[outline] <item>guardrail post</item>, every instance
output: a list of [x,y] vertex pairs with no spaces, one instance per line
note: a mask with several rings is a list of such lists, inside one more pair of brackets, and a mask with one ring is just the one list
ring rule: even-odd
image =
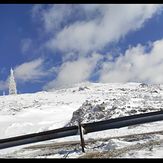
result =
[[82,126],[81,125],[80,121],[78,121],[78,125],[79,129],[80,139],[81,143],[80,144],[82,148],[82,152],[85,153],[85,148],[84,150],[85,145],[84,138],[84,134],[83,130],[84,130]]

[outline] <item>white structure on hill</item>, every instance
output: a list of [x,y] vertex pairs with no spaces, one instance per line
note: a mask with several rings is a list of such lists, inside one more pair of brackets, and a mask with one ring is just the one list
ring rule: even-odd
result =
[[17,94],[16,83],[15,81],[13,69],[11,68],[10,72],[9,83],[9,95],[16,94]]
[[5,91],[3,91],[3,96],[5,96]]

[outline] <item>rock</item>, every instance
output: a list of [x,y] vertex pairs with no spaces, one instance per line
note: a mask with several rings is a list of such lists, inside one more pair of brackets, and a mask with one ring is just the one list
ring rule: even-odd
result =
[[88,89],[89,89],[89,88],[85,86],[86,87],[79,87],[78,91],[82,91]]
[[101,113],[96,116],[97,119],[101,119],[105,117],[105,115]]
[[138,86],[141,88],[149,87],[148,86],[148,84],[142,83]]
[[130,113],[133,114],[137,113],[137,111],[135,110],[131,110]]
[[93,111],[98,112],[103,112],[105,109],[105,107],[101,105],[96,105],[93,109]]
[[158,93],[158,91],[156,90],[152,90],[151,93]]

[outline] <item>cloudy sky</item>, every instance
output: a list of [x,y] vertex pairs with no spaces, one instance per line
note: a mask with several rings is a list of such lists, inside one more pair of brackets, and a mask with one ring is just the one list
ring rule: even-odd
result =
[[42,90],[48,90],[68,87],[74,84],[87,81],[96,82],[135,82],[158,83],[163,83],[163,5],[159,4],[82,4],[42,4],[37,5],[31,4],[0,4],[0,91],[0,95],[5,90],[7,93],[9,71],[11,67],[14,69],[15,77],[19,93],[34,92]]

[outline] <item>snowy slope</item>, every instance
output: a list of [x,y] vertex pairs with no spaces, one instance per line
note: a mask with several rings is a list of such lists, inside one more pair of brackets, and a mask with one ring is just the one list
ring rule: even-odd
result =
[[[111,83],[107,84],[97,83],[82,83],[70,88],[66,89],[54,90],[50,92],[40,92],[32,94],[9,95],[0,97],[0,139],[6,138],[8,137],[37,132],[58,128],[69,125],[74,125],[79,115],[83,123],[103,120],[117,117],[148,112],[155,111],[163,109],[163,85],[147,85],[139,83],[128,83],[124,84],[120,83]],[[127,134],[140,133],[146,131],[158,131],[162,129],[163,123],[162,121],[153,123],[140,125],[134,127],[127,127],[120,129],[105,131],[101,132],[93,133],[86,135],[86,139],[108,137],[108,132],[110,136],[115,136]],[[80,140],[75,136],[73,137],[59,139],[53,141],[74,140]],[[0,154],[4,152],[0,152]]]

